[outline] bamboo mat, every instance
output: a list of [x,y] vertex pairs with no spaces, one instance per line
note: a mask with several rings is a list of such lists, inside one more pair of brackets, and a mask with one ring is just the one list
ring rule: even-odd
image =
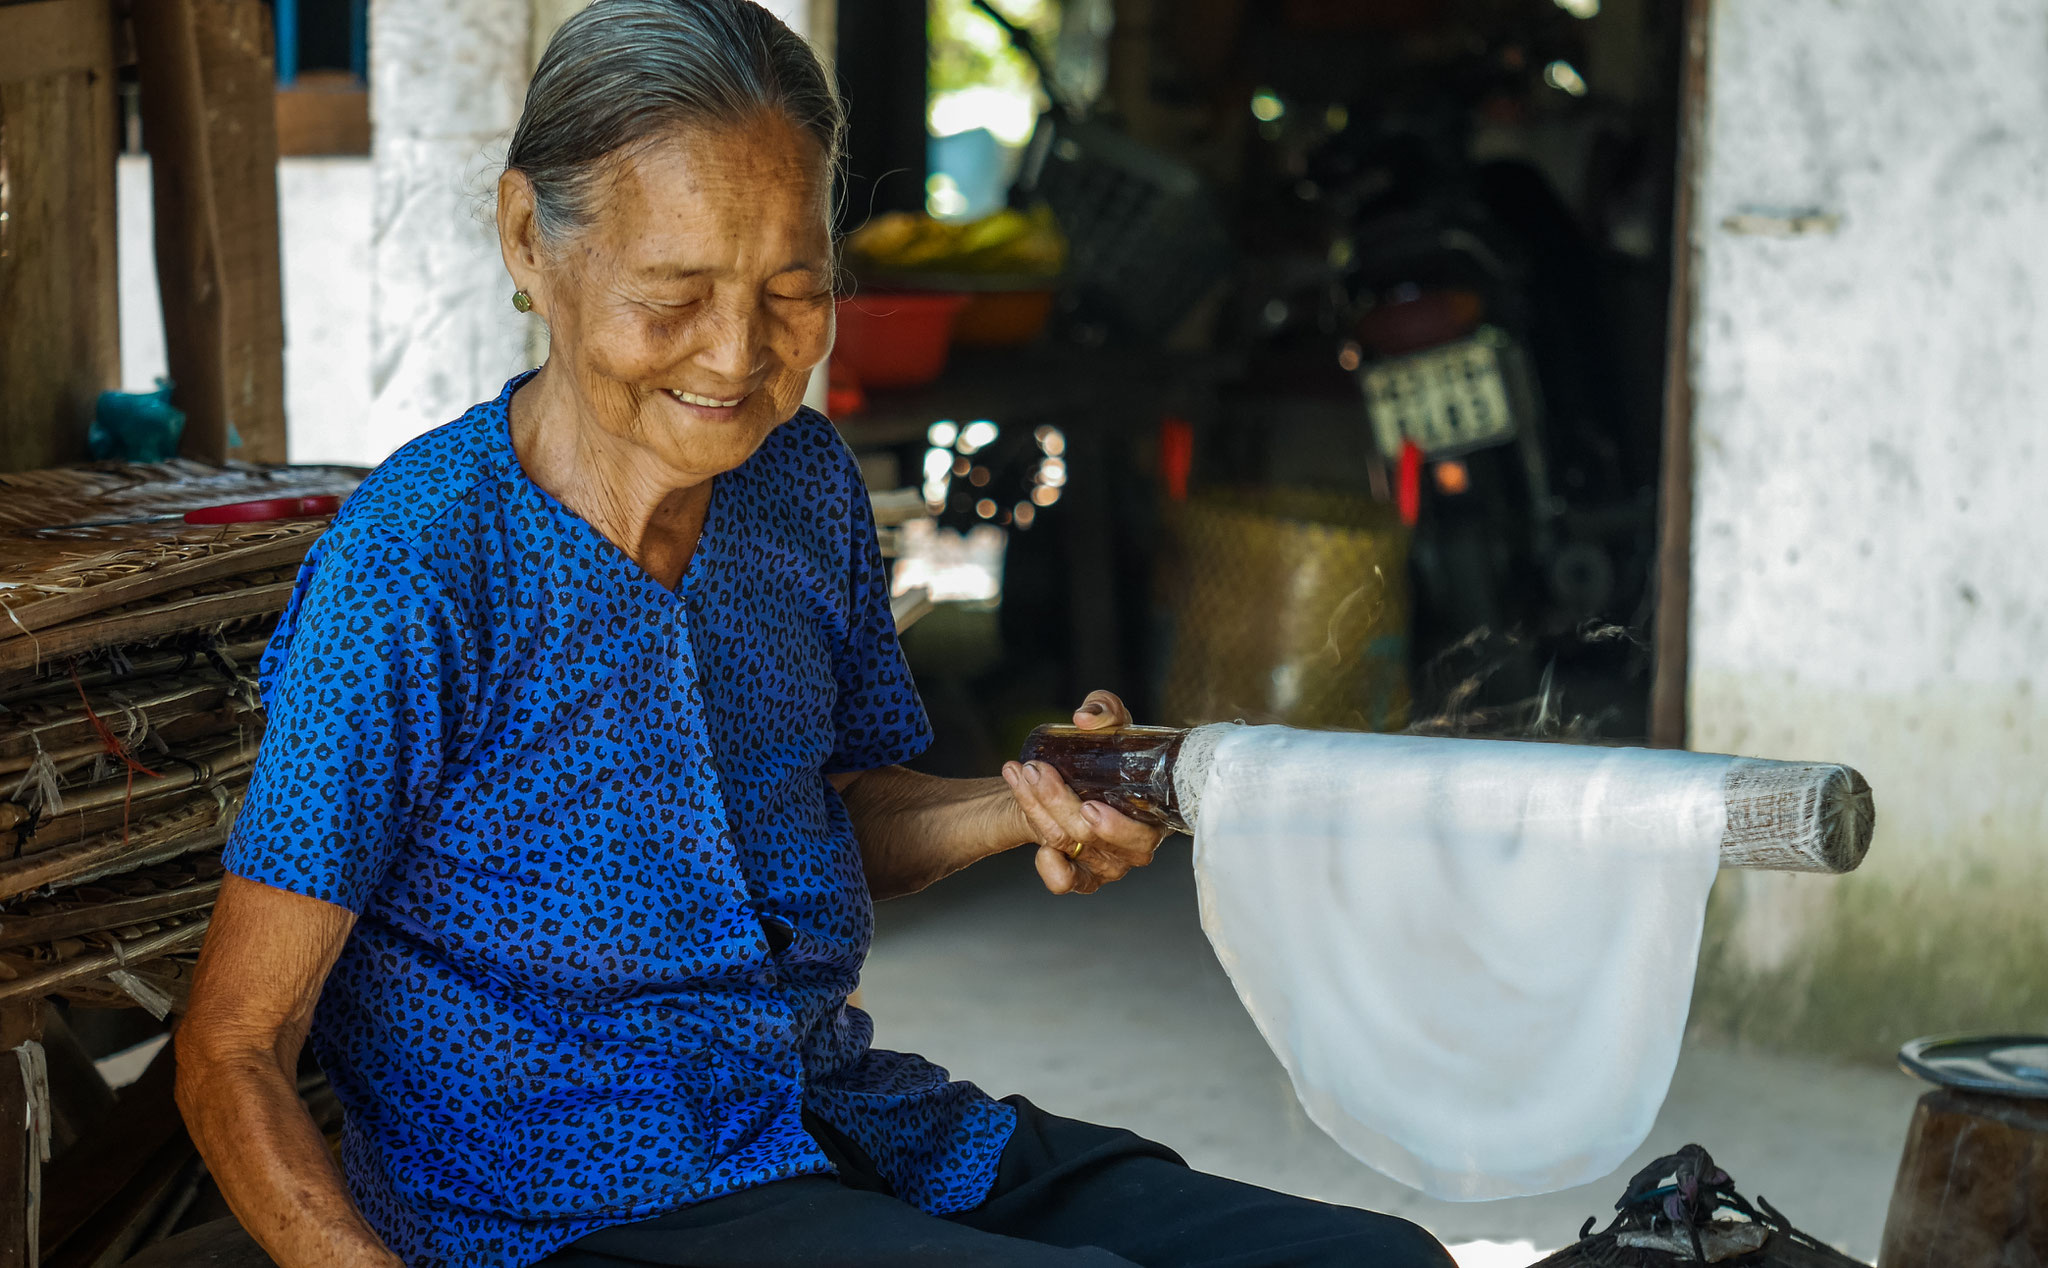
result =
[[141,516],[265,498],[350,493],[365,473],[359,469],[328,466],[260,466],[235,462],[219,466],[186,460],[150,464],[102,463],[0,474],[0,531],[40,530],[75,522]]
[[181,1009],[221,875],[218,854],[243,798],[264,724],[253,672],[302,561],[329,521],[323,518],[212,526],[187,525],[182,512],[226,503],[351,492],[362,473],[344,468],[224,466],[178,461],[159,464],[101,464],[0,476],[0,1000],[59,995],[85,1005],[142,1006],[159,1016]]
[[[108,632],[99,645],[143,641],[154,636],[215,623],[234,603],[217,598],[229,580],[267,569],[289,579],[325,524],[324,519],[202,526],[184,524],[181,513],[209,506],[276,497],[350,493],[361,475],[347,468],[222,466],[179,461],[157,464],[101,464],[0,475],[0,672],[36,662],[41,633],[125,608],[132,617],[127,628]],[[216,596],[180,617],[159,612],[173,596],[189,598]],[[98,631],[84,630],[49,653],[62,656],[88,649]],[[26,649],[9,645],[26,638]]]

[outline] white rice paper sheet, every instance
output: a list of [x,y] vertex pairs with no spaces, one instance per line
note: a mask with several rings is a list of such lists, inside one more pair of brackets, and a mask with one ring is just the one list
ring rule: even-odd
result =
[[1708,892],[1717,871],[1728,757],[1681,752],[1305,731],[1248,726],[1220,741],[1201,796],[1194,857],[1203,926],[1241,999],[1288,1073],[1307,1116],[1360,1161],[1435,1198],[1477,1201],[1553,1191],[1608,1176],[1645,1140],[1670,1085],[1688,1012]]

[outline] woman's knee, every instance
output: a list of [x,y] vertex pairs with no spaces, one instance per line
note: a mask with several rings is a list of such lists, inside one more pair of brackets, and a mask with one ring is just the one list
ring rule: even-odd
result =
[[1417,1224],[1395,1216],[1362,1212],[1369,1222],[1327,1261],[1331,1268],[1344,1264],[1349,1268],[1455,1268],[1455,1262],[1437,1238]]

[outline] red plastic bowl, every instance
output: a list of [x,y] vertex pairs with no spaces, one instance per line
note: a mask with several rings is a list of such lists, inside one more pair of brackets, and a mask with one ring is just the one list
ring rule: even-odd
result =
[[850,372],[863,388],[909,387],[931,382],[943,371],[950,344],[953,319],[969,298],[959,293],[897,291],[873,291],[840,300],[837,305],[837,339],[832,355],[834,366]]

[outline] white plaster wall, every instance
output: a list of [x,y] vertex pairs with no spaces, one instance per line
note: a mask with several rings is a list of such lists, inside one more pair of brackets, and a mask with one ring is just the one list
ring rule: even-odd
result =
[[374,194],[370,236],[371,398],[364,443],[385,452],[496,394],[508,376],[527,366],[528,322],[509,306],[513,288],[500,259],[490,210],[496,176],[529,78],[530,0],[372,0],[370,20]]
[[373,172],[367,157],[286,157],[279,168],[283,284],[286,319],[286,377],[288,450],[290,461],[375,465],[389,450],[368,425],[371,405],[371,307],[369,291]]
[[[285,334],[285,381],[289,460],[371,465],[385,456],[365,427],[370,401],[370,303],[368,295],[371,173],[367,158],[295,158],[281,160],[278,171]],[[147,156],[123,156],[119,161],[117,185],[122,381],[125,390],[149,390],[167,367],[154,258],[150,164]]]
[[813,27],[814,16],[823,16],[813,12],[818,8],[816,0],[758,0],[761,5],[779,18],[797,34],[815,42]]
[[[2048,676],[2048,92],[2048,6],[2025,0],[1716,0],[1710,50],[1709,120],[1696,220],[1703,269],[1693,334],[1696,387],[1690,714],[1693,746],[1750,754],[1848,761],[1870,777],[1879,809],[1879,835],[1865,872],[1841,882],[1749,875],[1734,884],[1730,964],[1756,975],[1804,971],[1839,948],[1852,909],[1859,937],[1887,923],[1898,932],[1894,969],[1941,974],[1944,935],[1994,929],[2048,953]],[[1990,969],[1989,994],[2033,1008],[2048,996],[2048,956]],[[1835,230],[1776,238],[1726,227],[1729,216],[1808,212],[1840,217]]]
[[[123,155],[117,161],[117,257],[121,359],[121,387],[128,391],[152,390],[155,378],[167,372],[167,356],[160,309],[153,245],[153,187],[148,157]],[[287,369],[287,393],[291,377]]]

